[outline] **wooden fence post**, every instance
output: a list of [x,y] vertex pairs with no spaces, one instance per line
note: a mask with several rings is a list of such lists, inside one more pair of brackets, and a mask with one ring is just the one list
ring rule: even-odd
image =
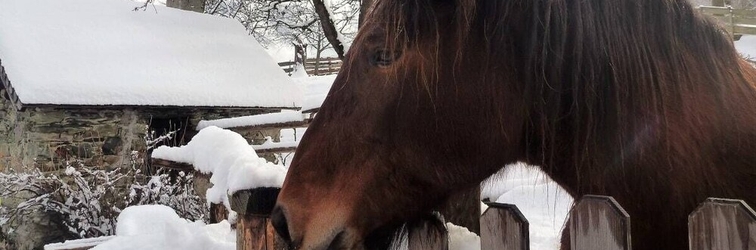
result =
[[231,197],[230,202],[232,210],[238,213],[236,228],[237,232],[237,250],[270,250],[287,249],[283,240],[277,240],[277,235],[270,222],[269,216],[275,204],[280,188],[257,188],[255,189],[236,191]]
[[627,212],[611,197],[605,196],[587,195],[582,197],[578,203],[574,206],[570,212],[570,219],[568,225],[570,232],[571,249],[591,249],[614,250],[631,250],[630,227],[630,218]]
[[709,198],[696,209],[688,218],[689,224],[689,241],[691,250],[716,250],[720,249],[737,250],[747,250],[756,249],[756,213],[744,201],[731,199]]
[[422,221],[420,225],[412,227],[408,237],[408,249],[413,250],[448,250],[448,232],[442,219],[431,218],[427,220]]
[[529,231],[529,223],[520,211],[515,205],[510,204],[490,203],[486,203],[489,207],[483,214],[480,219],[481,233],[481,250],[530,250]]

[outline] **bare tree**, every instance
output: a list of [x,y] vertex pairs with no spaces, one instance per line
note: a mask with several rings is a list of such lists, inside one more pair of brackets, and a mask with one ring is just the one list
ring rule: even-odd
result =
[[362,27],[363,24],[367,14],[371,7],[374,2],[374,0],[361,0],[360,8],[359,21],[359,27]]
[[205,9],[205,0],[167,0],[166,5],[169,7],[203,13]]
[[316,12],[319,18],[322,29],[325,36],[333,48],[340,59],[344,59],[344,53],[345,55],[343,42],[339,38],[339,34],[336,28],[329,9],[331,7],[326,5],[324,0],[312,0],[315,7]]

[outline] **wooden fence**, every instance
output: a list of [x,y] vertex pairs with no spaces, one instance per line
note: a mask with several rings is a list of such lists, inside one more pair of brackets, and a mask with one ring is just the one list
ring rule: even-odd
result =
[[[756,213],[742,200],[710,198],[689,215],[689,241],[691,250],[751,250],[756,248]],[[587,195],[580,199],[570,212],[571,219],[564,230],[570,230],[570,242],[572,249],[587,250],[631,250],[630,218],[627,212],[611,197],[605,196]],[[278,190],[270,188],[240,191],[234,194],[231,199],[232,209],[240,214],[237,230],[237,250],[273,250],[286,249],[285,245],[275,233],[268,217],[273,207]],[[489,207],[481,216],[481,250],[530,250],[528,221],[515,205],[488,203]],[[448,236],[446,232],[426,231],[421,227],[419,232],[414,232],[415,237],[408,239],[409,250],[448,250]]]
[[722,25],[728,32],[732,36],[733,40],[738,40],[740,36],[745,34],[756,35],[756,10],[738,9],[731,6],[700,6],[699,9],[703,14],[709,15],[720,21]]
[[[329,57],[327,58],[322,58],[318,59],[314,58],[308,59],[305,60],[305,69],[309,76],[319,75],[324,75],[337,74],[342,66],[342,62],[339,58]],[[294,61],[290,61],[286,62],[279,62],[278,64],[285,72],[289,74],[293,71],[296,64]]]

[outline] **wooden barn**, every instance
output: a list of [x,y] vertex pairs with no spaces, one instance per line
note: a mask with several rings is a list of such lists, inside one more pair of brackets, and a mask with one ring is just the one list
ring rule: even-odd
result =
[[[40,6],[19,1],[4,2],[0,12],[0,145],[0,171],[11,168],[36,167],[45,170],[56,170],[75,160],[87,165],[115,168],[137,161],[145,162],[150,142],[170,131],[177,131],[169,141],[176,144],[189,141],[199,120],[259,114],[299,108],[302,97],[301,92],[246,30],[235,20],[168,8],[135,9],[135,3],[127,1],[105,1],[100,5],[69,0],[58,4]],[[27,13],[46,13],[33,16]]]

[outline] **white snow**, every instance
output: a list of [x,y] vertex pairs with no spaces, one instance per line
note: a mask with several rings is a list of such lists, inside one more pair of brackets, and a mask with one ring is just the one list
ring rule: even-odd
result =
[[201,222],[190,222],[181,218],[169,207],[161,205],[128,206],[119,214],[115,237],[97,246],[92,250],[131,250],[135,249],[152,250],[234,250],[236,243],[235,231],[231,230],[230,224],[225,220],[216,224],[206,225]]
[[118,105],[232,106],[249,107],[298,107],[303,99],[301,92],[237,20],[157,6],[151,6],[143,11],[132,11],[143,3],[124,0],[0,0],[0,59],[22,103],[27,104]]
[[61,243],[54,243],[48,244],[44,246],[44,250],[66,250],[92,247],[103,243],[114,238],[116,236],[101,236],[103,237],[90,238],[74,240],[68,240]]
[[[212,126],[199,131],[186,146],[172,147],[162,146],[154,150],[152,154],[153,158],[162,159],[190,164],[203,173],[212,174],[210,180],[213,185],[206,193],[208,203],[224,204],[231,211],[228,195],[236,191],[260,187],[281,187],[288,168],[281,165],[272,164],[264,159],[258,157],[254,150],[242,136],[232,131]],[[230,212],[230,217],[234,217],[234,213]]]
[[480,237],[474,233],[470,232],[467,228],[458,226],[451,223],[446,223],[449,239],[449,250],[480,250]]
[[337,76],[338,75],[328,75],[324,76],[315,76],[299,78],[293,78],[297,86],[298,86],[303,90],[304,94],[304,101],[302,105],[302,110],[306,111],[318,108],[320,107],[327,96],[333,83]]
[[739,41],[735,41],[735,46],[739,53],[740,53],[747,58],[749,58],[752,60],[756,60],[756,35],[743,35]]
[[266,137],[266,141],[262,144],[258,145],[251,145],[254,150],[262,150],[280,148],[286,148],[297,147],[299,143],[299,141],[288,141],[274,142],[271,137]]
[[300,122],[305,120],[306,116],[299,111],[284,110],[278,113],[273,113],[257,115],[228,118],[214,120],[200,121],[197,126],[196,130],[201,130],[207,127],[212,126],[223,128],[228,128],[254,126],[293,122]]
[[531,249],[536,250],[557,250],[562,229],[574,199],[536,167],[518,163],[507,166],[499,173],[493,176],[484,182],[481,192],[482,198],[488,198],[496,202],[516,205],[529,222]]

